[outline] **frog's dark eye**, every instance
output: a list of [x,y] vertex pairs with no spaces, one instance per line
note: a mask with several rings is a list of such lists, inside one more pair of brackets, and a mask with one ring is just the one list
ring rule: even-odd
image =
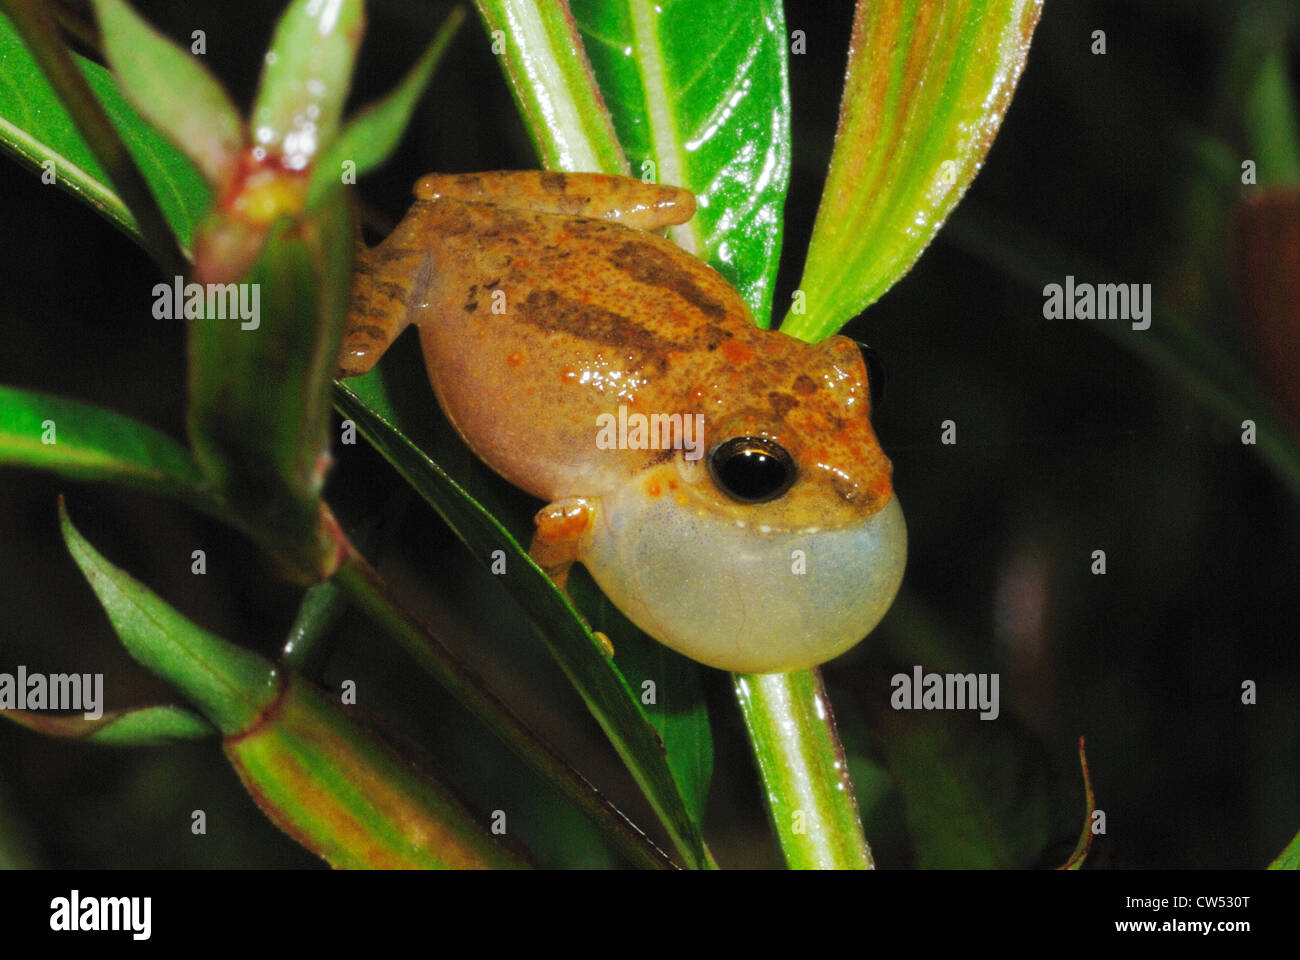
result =
[[797,472],[793,459],[783,447],[766,438],[743,436],[726,440],[713,449],[709,456],[709,471],[717,487],[729,497],[739,502],[753,504],[771,501],[785,493],[793,483]]
[[873,409],[881,404],[885,396],[886,378],[886,371],[882,360],[877,352],[871,346],[855,340],[860,350],[867,369],[869,390]]

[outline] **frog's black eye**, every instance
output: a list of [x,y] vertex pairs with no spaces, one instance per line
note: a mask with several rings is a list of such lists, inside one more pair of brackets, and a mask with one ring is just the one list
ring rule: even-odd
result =
[[766,438],[743,436],[726,440],[713,449],[709,456],[709,471],[717,487],[729,497],[739,502],[753,504],[771,501],[785,493],[793,483],[797,472],[793,459],[783,447]]
[[878,353],[871,346],[855,340],[860,350],[867,369],[869,390],[873,409],[881,404],[885,398],[886,375],[884,364]]

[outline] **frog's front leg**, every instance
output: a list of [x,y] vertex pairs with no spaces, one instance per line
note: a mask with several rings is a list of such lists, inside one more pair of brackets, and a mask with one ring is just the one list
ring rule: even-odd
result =
[[434,276],[433,253],[427,247],[390,249],[387,241],[374,249],[358,247],[352,289],[350,310],[339,354],[336,378],[347,378],[368,372],[382,356],[388,347],[412,320],[412,307],[425,301]]
[[562,590],[566,589],[567,577],[570,569],[577,560],[584,537],[592,527],[595,519],[595,504],[586,498],[576,497],[553,501],[535,515],[536,529],[529,552],[530,556]]
[[[529,555],[547,573],[560,589],[567,593],[567,577],[573,563],[577,561],[583,541],[595,520],[595,504],[586,498],[576,497],[552,502],[535,515],[536,528]],[[614,647],[608,636],[602,632],[593,630],[592,634],[606,657],[614,656]]]

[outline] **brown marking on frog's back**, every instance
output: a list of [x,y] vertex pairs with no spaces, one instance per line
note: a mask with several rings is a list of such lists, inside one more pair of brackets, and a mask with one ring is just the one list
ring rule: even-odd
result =
[[517,321],[550,333],[561,332],[582,341],[600,346],[623,346],[642,363],[650,363],[662,369],[667,367],[667,354],[670,350],[683,349],[688,345],[664,337],[649,327],[616,312],[563,295],[553,290],[531,290],[514,317]]
[[625,242],[610,252],[608,262],[616,268],[641,283],[654,287],[671,290],[702,313],[715,320],[727,317],[727,312],[723,304],[714,299],[695,283],[690,274],[682,268],[681,263],[665,252],[643,243]]
[[794,392],[806,397],[816,392],[818,388],[816,381],[811,377],[805,373],[801,373],[795,379],[792,386]]

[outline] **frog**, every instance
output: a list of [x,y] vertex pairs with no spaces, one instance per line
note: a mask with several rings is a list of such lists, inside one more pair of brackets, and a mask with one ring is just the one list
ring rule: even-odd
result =
[[428,174],[414,185],[415,202],[392,232],[375,247],[359,246],[338,377],[356,376],[369,370],[404,328],[415,325],[433,393],[444,414],[473,453],[503,478],[546,504],[536,513],[530,556],[564,590],[572,565],[581,564],[612,603],[646,634],[701,664],[742,674],[783,673],[822,665],[857,644],[879,624],[899,589],[907,554],[906,524],[892,484],[892,466],[873,431],[871,382],[859,343],[838,334],[813,344],[755,324],[743,299],[718,272],[659,232],[693,218],[697,199],[686,189],[604,174],[497,170],[473,174]]

